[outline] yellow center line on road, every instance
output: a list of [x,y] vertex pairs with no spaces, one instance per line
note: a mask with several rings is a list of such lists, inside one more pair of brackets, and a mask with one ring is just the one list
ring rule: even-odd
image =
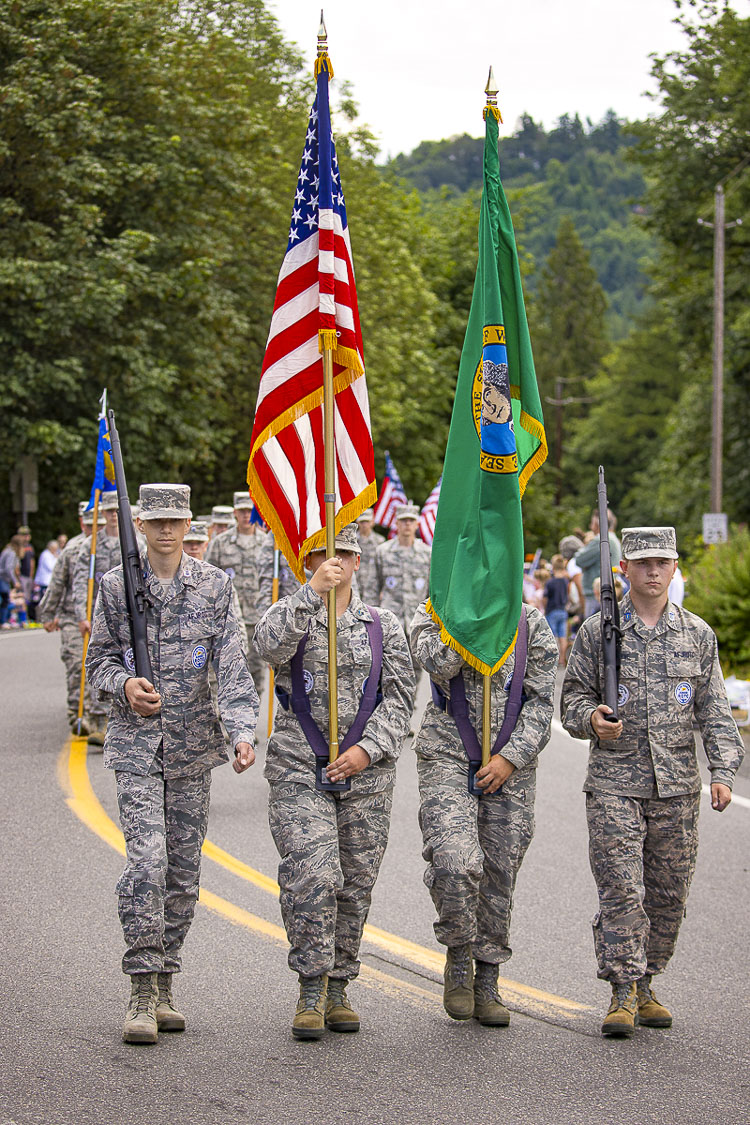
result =
[[[69,736],[59,757],[57,770],[59,783],[65,793],[68,806],[81,822],[119,853],[125,856],[125,845],[122,833],[107,814],[93,790],[87,768],[87,743],[85,739]],[[593,1010],[590,1006],[510,980],[501,978],[498,983],[504,997],[517,1007],[530,1013],[546,1016],[552,1014],[578,1017]],[[443,975],[444,954],[367,924],[362,937],[371,945],[438,975]],[[201,887],[199,901],[206,907],[243,926],[282,944],[287,945],[286,934],[282,928]],[[203,850],[204,855],[235,875],[277,898],[279,891],[278,883],[206,839]],[[390,989],[406,993],[418,1001],[440,999],[437,995],[401,979],[363,965],[362,970],[370,981],[387,981]]]

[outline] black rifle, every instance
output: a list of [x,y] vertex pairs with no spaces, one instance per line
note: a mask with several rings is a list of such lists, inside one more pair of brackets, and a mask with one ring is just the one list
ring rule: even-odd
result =
[[620,669],[620,631],[619,608],[616,600],[610,552],[607,493],[603,467],[599,465],[598,494],[598,505],[600,544],[600,612],[601,636],[604,670],[604,703],[611,708],[612,713],[603,716],[607,721],[618,722],[619,675]]
[[146,615],[145,584],[141,567],[140,554],[134,528],[126,484],[119,437],[115,424],[114,411],[108,410],[109,432],[118,498],[119,516],[119,533],[127,607],[130,623],[133,655],[137,677],[143,677],[153,684],[153,673],[148,649]]

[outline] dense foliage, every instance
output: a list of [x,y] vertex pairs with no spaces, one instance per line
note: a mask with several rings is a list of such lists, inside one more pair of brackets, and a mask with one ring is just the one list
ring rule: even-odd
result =
[[745,529],[734,533],[729,542],[712,546],[706,550],[698,563],[690,569],[685,606],[709,622],[716,632],[723,664],[740,676],[750,676],[750,533]]

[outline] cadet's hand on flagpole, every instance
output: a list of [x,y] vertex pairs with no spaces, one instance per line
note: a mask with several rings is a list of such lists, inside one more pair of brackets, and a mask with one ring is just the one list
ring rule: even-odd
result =
[[155,689],[153,684],[144,677],[133,678],[126,680],[124,689],[126,697],[131,707],[135,712],[143,717],[149,717],[157,713],[161,707],[161,697]]
[[87,620],[82,620],[78,622],[78,627],[82,638],[86,638],[84,637],[91,632],[91,623]]
[[608,721],[604,716],[612,713],[612,709],[604,704],[600,704],[592,713],[590,717],[591,726],[594,732],[600,741],[608,741],[616,739],[622,734],[623,726],[621,719],[615,722]]
[[370,763],[370,758],[367,752],[358,745],[354,745],[341,754],[335,761],[327,766],[326,772],[328,780],[332,782],[340,782],[364,770]]
[[711,799],[712,807],[715,811],[722,812],[731,803],[732,797],[732,792],[730,788],[724,784],[720,783],[711,783]]
[[312,589],[322,597],[332,589],[340,584],[345,575],[343,564],[339,558],[334,557],[322,563],[311,578],[310,583]]
[[499,753],[491,756],[489,763],[477,772],[476,777],[477,784],[482,790],[484,794],[491,794],[497,791],[517,768]]
[[233,769],[238,774],[243,772],[255,763],[255,753],[251,744],[247,742],[238,742],[234,749],[235,759],[233,763]]

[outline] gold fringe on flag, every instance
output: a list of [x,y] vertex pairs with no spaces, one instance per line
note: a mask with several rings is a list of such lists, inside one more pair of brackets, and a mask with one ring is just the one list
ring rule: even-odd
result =
[[486,675],[493,675],[505,662],[514,650],[518,634],[517,629],[510,645],[494,666],[488,665],[479,658],[473,655],[450,635],[428,597],[426,604],[426,610],[431,616],[433,620],[440,628],[440,638],[443,643],[461,655],[465,662],[478,671]]
[[491,113],[498,123],[502,123],[503,121],[499,108],[494,105],[489,105],[484,107],[483,112],[483,120],[486,121],[488,113]]
[[327,71],[329,81],[334,77],[334,73],[331,61],[327,53],[323,53],[316,58],[314,65],[314,76],[316,79],[323,69]]

